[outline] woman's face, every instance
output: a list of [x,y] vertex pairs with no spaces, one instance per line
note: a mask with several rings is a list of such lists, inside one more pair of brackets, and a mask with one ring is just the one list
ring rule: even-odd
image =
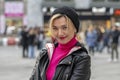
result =
[[54,20],[53,21],[53,25],[50,27],[52,35],[57,41],[58,42],[62,44],[66,44],[68,42],[74,37],[76,29],[75,28],[71,22],[70,21],[66,21],[68,20],[64,17],[59,17],[61,18],[58,18]]

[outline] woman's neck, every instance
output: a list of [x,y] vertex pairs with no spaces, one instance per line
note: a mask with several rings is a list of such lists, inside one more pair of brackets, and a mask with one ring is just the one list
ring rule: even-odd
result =
[[68,49],[74,46],[77,41],[75,38],[75,35],[70,41],[65,44],[60,44],[59,42],[58,46],[59,48],[64,49]]

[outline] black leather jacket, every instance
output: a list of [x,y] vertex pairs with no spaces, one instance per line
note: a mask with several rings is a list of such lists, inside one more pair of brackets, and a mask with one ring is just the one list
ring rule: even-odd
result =
[[[90,68],[91,64],[90,57],[87,52],[87,50],[83,47],[81,47],[81,48],[73,52],[69,55],[67,56],[62,60],[61,60],[57,66],[53,79],[54,80],[90,80],[91,69]],[[43,49],[40,54],[38,58],[37,59],[36,64],[33,70],[32,74],[30,78],[30,80],[46,80],[46,72],[45,74],[48,65],[49,63],[49,61],[47,51],[46,49]],[[76,46],[80,46],[79,42],[78,44],[77,42]]]

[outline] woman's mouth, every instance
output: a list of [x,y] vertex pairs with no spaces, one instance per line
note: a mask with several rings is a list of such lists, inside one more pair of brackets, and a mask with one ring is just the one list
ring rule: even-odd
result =
[[65,39],[67,37],[60,37],[61,40]]

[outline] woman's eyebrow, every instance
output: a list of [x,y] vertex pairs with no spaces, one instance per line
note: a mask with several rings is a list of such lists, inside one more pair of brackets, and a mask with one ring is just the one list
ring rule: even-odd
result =
[[53,25],[52,27],[58,27],[54,25]]

